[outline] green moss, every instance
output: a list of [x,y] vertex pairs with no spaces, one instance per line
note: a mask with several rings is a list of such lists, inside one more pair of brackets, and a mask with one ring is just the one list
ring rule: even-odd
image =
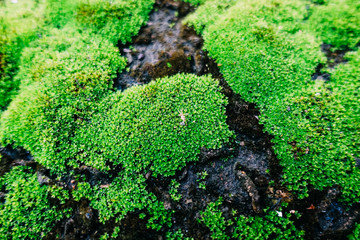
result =
[[[359,98],[357,93],[359,88],[356,78],[359,74],[357,69],[359,65],[357,53],[349,54],[349,63],[345,65],[339,65],[333,73],[329,83],[311,80],[311,77],[319,63],[324,63],[324,59],[319,50],[320,42],[312,34],[302,30],[300,24],[307,16],[306,1],[299,1],[295,4],[291,1],[247,1],[243,0],[231,7],[213,23],[211,21],[202,29],[205,41],[204,46],[211,57],[215,58],[225,78],[236,93],[240,94],[245,100],[256,103],[261,112],[261,121],[264,125],[267,132],[274,136],[274,150],[284,167],[283,182],[288,185],[289,189],[296,191],[299,198],[306,197],[309,185],[321,190],[336,184],[342,186],[344,200],[355,203],[359,198],[359,175],[354,160],[355,156],[359,156],[359,110],[358,106]],[[200,16],[206,17],[200,9],[206,7],[206,3],[198,9]],[[197,19],[195,15],[188,20]]]
[[[145,86],[134,87],[105,99],[98,109],[102,109],[91,121],[90,127],[81,130],[74,145],[79,146],[79,154],[74,154],[78,162],[104,171],[115,165],[120,165],[123,170],[118,173],[118,177],[109,185],[99,185],[85,194],[91,201],[91,205],[99,211],[99,217],[102,222],[114,217],[119,221],[129,212],[137,210],[147,210],[149,215],[148,227],[158,230],[165,224],[170,224],[170,212],[165,210],[163,204],[159,203],[153,195],[146,191],[145,175],[151,172],[153,176],[171,176],[188,162],[197,160],[201,148],[218,148],[233,136],[225,122],[225,107],[226,101],[221,93],[217,82],[209,76],[199,77],[192,75],[179,74],[168,78],[159,79]],[[92,136],[97,136],[95,141]]]
[[[282,2],[279,6],[275,3],[267,5],[261,2],[256,3],[244,1],[240,1],[237,5],[231,8],[215,23],[210,25],[204,33],[205,43],[204,47],[220,66],[222,72],[232,88],[247,101],[255,102],[261,107],[269,107],[271,101],[276,101],[283,98],[290,90],[298,89],[308,82],[308,76],[313,73],[316,65],[322,61],[321,54],[318,49],[319,43],[311,36],[303,32],[298,32],[294,35],[287,33],[295,30],[298,19],[292,20],[295,16],[303,16],[299,12],[305,9],[305,4],[296,12],[292,2]],[[282,29],[277,24],[281,22]]]
[[[223,201],[221,197],[215,202],[209,203],[205,211],[201,212],[201,222],[210,229],[212,239],[260,239],[258,240],[267,239],[303,239],[304,233],[305,232],[297,230],[290,219],[293,215],[289,213],[284,217],[279,216],[281,209],[278,211],[273,211],[265,210],[264,216],[236,216],[230,219],[226,220],[220,208]],[[233,235],[231,237],[226,234],[226,230]]]
[[74,22],[74,16],[76,11],[77,1],[65,0],[47,0],[46,3],[45,17],[46,21],[49,26],[57,28],[61,28],[65,26],[70,22]]
[[[208,0],[207,3],[200,7],[196,10],[196,13],[191,14],[185,19],[184,23],[191,27],[193,27],[197,32],[198,33],[202,33],[202,32],[205,27],[210,25],[216,22],[219,17],[230,7],[234,5],[237,1],[238,0]],[[202,3],[206,1],[187,1],[195,5]]]
[[[116,77],[117,72],[125,67],[125,60],[119,56],[118,48],[113,47],[111,43],[95,36],[91,38],[84,35],[68,46],[60,40],[57,40],[55,35],[36,43],[34,49],[28,49],[25,63],[20,71],[24,84],[21,92],[1,118],[0,135],[4,145],[14,143],[18,146],[23,146],[32,152],[39,162],[50,169],[56,168],[59,173],[66,169],[65,161],[69,161],[66,165],[77,166],[71,159],[73,155],[71,142],[74,134],[78,128],[85,125],[96,108],[95,103],[100,101],[105,95],[109,94],[113,84],[112,80]],[[64,36],[77,37],[78,33],[74,36],[67,33],[66,29],[58,32],[61,40]],[[65,46],[66,51],[57,51]]]
[[155,1],[153,0],[117,0],[113,1],[99,0],[95,0],[87,1],[83,0],[77,5],[76,14],[77,20],[85,26],[90,27],[95,32],[116,44],[118,41],[124,44],[129,41],[133,35],[137,34],[141,27],[147,20],[150,12]]
[[[111,99],[106,99],[101,108],[106,110],[93,118],[90,129],[86,129],[78,136],[80,151],[87,154],[78,155],[79,160],[90,166],[105,170],[110,169],[105,165],[110,163],[123,166],[127,172],[136,173],[151,171],[155,176],[159,175],[169,176],[174,174],[176,170],[184,166],[187,162],[196,160],[201,147],[210,148],[218,148],[230,138],[231,134],[226,124],[225,107],[227,102],[221,93],[216,81],[208,77],[197,77],[193,75],[186,75],[180,74],[173,77],[160,79],[145,86],[131,88],[122,93],[118,93]],[[93,141],[92,136],[97,136],[97,141]],[[104,105],[111,106],[108,111]]]
[[345,47],[354,48],[360,41],[360,5],[359,1],[355,0],[330,0],[327,4],[320,6],[315,7],[311,16],[308,22],[308,28],[315,32],[314,33],[319,35],[324,43],[330,44],[338,48]]
[[[341,186],[343,190],[343,200],[350,202],[359,201],[360,193],[358,186],[359,180],[359,171],[355,163],[355,157],[359,155],[359,135],[360,129],[359,122],[360,114],[357,103],[360,99],[358,95],[359,84],[357,80],[359,73],[359,52],[348,54],[350,60],[348,64],[337,66],[333,72],[329,82],[317,81],[295,97],[288,100],[285,105],[291,108],[291,112],[284,109],[277,114],[272,116],[274,125],[279,129],[283,126],[287,126],[287,129],[274,139],[278,152],[282,157],[282,163],[284,167],[284,181],[290,184],[290,189],[296,190],[305,189],[310,184],[321,190],[336,184]],[[299,168],[307,170],[298,172]]]
[[216,202],[213,202],[209,203],[205,211],[201,212],[201,222],[210,229],[211,233],[211,239],[227,240],[231,238],[225,232],[226,228],[232,224],[232,222],[230,221],[225,220],[225,218],[222,214],[221,210],[219,208],[223,201],[224,200],[220,197]]
[[356,240],[359,239],[360,235],[360,224],[356,224],[354,231],[348,236],[348,239],[352,240]]
[[44,19],[43,15],[45,5],[44,1],[37,1],[28,0],[24,1],[19,1],[18,3],[14,3],[7,1],[0,3],[0,109],[4,109],[8,105],[12,98],[17,92],[20,83],[19,79],[15,80],[14,77],[17,73],[19,66],[22,49],[28,45],[32,40],[38,37],[38,34],[42,33],[41,27],[43,26]]
[[166,239],[169,240],[193,240],[193,238],[184,237],[183,231],[180,229],[176,230],[178,231],[171,232],[167,232],[166,235]]
[[290,213],[286,214],[286,217],[280,217],[278,212],[274,211],[268,211],[264,217],[258,216],[253,217],[249,216],[249,217],[242,216],[235,218],[235,226],[233,236],[233,238],[240,239],[260,239],[258,240],[267,239],[303,239],[304,235],[304,231],[297,230],[293,223],[290,219],[291,215]]
[[32,170],[26,167],[15,167],[0,180],[5,188],[6,193],[5,202],[0,204],[0,237],[3,239],[42,239],[64,215],[66,211],[57,209],[57,207],[51,205],[49,200],[50,196],[46,186],[40,186],[37,180],[37,175],[33,174]]
[[178,188],[180,187],[180,183],[178,182],[174,179],[173,178],[169,186],[169,193],[172,199],[177,202],[181,199],[181,194],[178,193]]

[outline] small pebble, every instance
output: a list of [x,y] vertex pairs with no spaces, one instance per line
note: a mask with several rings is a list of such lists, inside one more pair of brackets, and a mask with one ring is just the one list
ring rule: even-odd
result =
[[138,60],[143,60],[145,56],[145,55],[141,53],[141,54],[138,55]]

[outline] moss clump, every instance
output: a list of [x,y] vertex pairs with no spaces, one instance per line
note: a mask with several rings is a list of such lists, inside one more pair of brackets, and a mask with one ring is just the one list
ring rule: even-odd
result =
[[80,1],[76,9],[76,16],[78,21],[91,29],[98,34],[108,39],[114,43],[120,42],[124,44],[132,39],[130,38],[137,33],[142,25],[147,21],[150,12],[155,1],[153,0],[117,0],[113,1],[97,0],[93,0],[89,1]]
[[73,22],[75,21],[76,7],[79,3],[78,2],[80,1],[62,0],[46,0],[45,19],[48,26],[58,28],[60,29],[67,25],[69,22]]
[[[203,33],[205,41],[204,47],[217,62],[225,78],[233,89],[247,101],[256,103],[262,112],[261,119],[266,131],[273,135],[274,149],[284,168],[283,179],[290,189],[298,192],[300,198],[306,197],[309,185],[319,190],[338,184],[343,187],[343,198],[350,202],[358,201],[360,195],[358,170],[355,166],[355,157],[359,155],[359,121],[358,94],[359,85],[357,80],[359,62],[356,53],[351,54],[348,64],[337,67],[328,83],[321,81],[312,81],[311,77],[319,63],[325,63],[319,49],[320,43],[315,36],[301,29],[301,23],[307,18],[306,1],[299,1],[295,4],[291,1],[249,1],[243,0],[227,10],[215,22],[203,20],[205,26],[194,24]],[[208,2],[198,8],[201,17],[212,16],[211,12],[204,14],[201,9],[211,9]],[[197,13],[188,20],[197,23]]]
[[[200,7],[196,10],[196,13],[192,14],[191,14],[185,19],[184,23],[191,27],[193,27],[197,32],[198,33],[202,33],[205,27],[215,23],[220,16],[230,7],[236,4],[237,0],[208,0],[207,3]],[[201,4],[205,2],[206,1],[188,1],[195,5]]]
[[348,239],[353,240],[355,240],[359,239],[360,235],[360,224],[357,223],[353,232],[348,237]]
[[46,186],[40,186],[37,180],[37,175],[32,172],[32,170],[26,167],[14,167],[12,171],[4,175],[0,180],[0,188],[4,188],[7,193],[5,198],[5,202],[0,203],[0,237],[3,239],[41,239],[50,231],[57,221],[59,221],[64,216],[67,211],[61,210],[49,203],[50,195]]
[[[200,221],[210,229],[212,239],[220,239],[224,240],[231,239],[260,239],[258,240],[267,239],[303,239],[304,233],[305,232],[297,230],[290,219],[292,216],[289,212],[285,217],[279,216],[281,209],[278,211],[273,211],[265,210],[264,216],[247,217],[242,215],[233,217],[232,219],[226,220],[220,209],[223,201],[221,197],[215,202],[209,203],[205,211],[201,212],[201,217]],[[230,233],[230,236],[226,233]]]
[[260,239],[258,240],[267,239],[304,239],[304,231],[300,231],[294,226],[293,221],[290,220],[291,214],[287,212],[286,217],[280,217],[279,214],[281,212],[272,211],[268,211],[263,217],[259,216],[252,217],[248,217],[242,216],[235,218],[235,227],[233,237],[237,239]]
[[6,107],[17,92],[20,83],[19,79],[15,80],[14,77],[17,73],[19,66],[22,49],[28,45],[32,40],[37,38],[38,34],[42,33],[42,28],[44,20],[43,16],[45,5],[44,1],[39,1],[25,0],[18,3],[12,3],[9,1],[1,2],[0,5],[0,111]]
[[[273,1],[269,2],[265,1],[256,2],[250,1],[239,1],[236,5],[230,8],[214,23],[207,26],[204,33],[205,42],[204,46],[211,56],[216,59],[221,71],[231,87],[247,101],[256,102],[261,108],[271,107],[272,103],[282,99],[290,92],[300,88],[309,81],[308,76],[312,74],[318,63],[323,61],[318,47],[320,43],[307,33],[298,32],[300,19],[305,17],[305,3],[300,1],[295,4],[291,1],[284,1],[280,3]],[[211,11],[200,18],[204,19],[206,15],[212,16]],[[205,9],[208,3],[202,6],[198,10]],[[190,19],[200,19],[193,15]],[[289,34],[295,31],[296,34]]]
[[313,8],[312,15],[309,19],[307,27],[316,34],[320,36],[323,42],[327,44],[330,44],[338,48],[348,47],[354,49],[357,44],[360,43],[360,2],[356,0],[331,0],[327,4]]
[[[276,128],[280,129],[284,124],[288,129],[283,131],[280,136],[275,137],[274,142],[276,142],[278,154],[282,154],[282,163],[284,167],[284,181],[290,184],[289,188],[295,190],[305,189],[310,184],[321,190],[336,184],[341,186],[343,192],[342,199],[348,202],[355,202],[360,200],[359,177],[359,170],[356,166],[355,159],[359,154],[360,111],[358,105],[360,98],[358,94],[359,84],[357,80],[359,75],[359,51],[347,54],[349,61],[347,65],[339,65],[332,71],[330,81],[326,83],[318,80],[285,103],[291,110],[284,109],[272,117],[278,121],[273,123]],[[298,171],[298,169],[306,169],[306,171]]]
[[167,221],[168,217],[163,205],[158,203],[155,196],[146,191],[145,177],[149,172],[155,177],[160,176],[171,176],[188,162],[197,160],[201,148],[218,148],[232,137],[232,133],[228,129],[226,122],[225,109],[226,101],[221,93],[217,82],[209,76],[199,77],[192,75],[179,74],[171,77],[160,79],[145,86],[134,87],[105,99],[101,105],[99,113],[92,118],[89,128],[83,128],[77,137],[78,142],[74,142],[74,145],[79,146],[79,154],[75,154],[77,161],[103,171],[110,170],[110,166],[120,165],[123,170],[118,173],[118,177],[108,186],[97,186],[92,190],[88,188],[82,195],[90,199],[93,207],[99,210],[101,221],[105,221],[112,217],[121,220],[127,213],[136,209],[148,209],[150,216],[149,227],[157,229]]
[[[193,75],[178,74],[173,77],[160,79],[143,87],[134,87],[122,93],[115,94],[114,98],[104,100],[101,109],[106,109],[106,105],[111,106],[109,110],[102,111],[92,119],[90,129],[85,129],[79,136],[77,145],[82,147],[80,151],[87,154],[79,155],[79,160],[90,166],[105,170],[109,169],[106,164],[122,165],[130,173],[139,173],[150,170],[156,177],[158,174],[168,176],[174,174],[176,170],[184,166],[187,162],[196,160],[201,148],[218,148],[232,136],[226,124],[225,106],[227,102],[221,93],[216,81],[209,76],[200,78]],[[92,140],[92,136],[97,136],[97,141]],[[92,148],[96,151],[88,151]]]
[[[55,35],[35,43],[33,48],[26,51],[27,55],[23,58],[27,60],[20,71],[22,77],[23,85],[20,93],[2,116],[0,125],[2,142],[4,145],[14,143],[18,146],[22,146],[31,151],[40,163],[51,169],[55,168],[58,174],[65,170],[65,162],[71,166],[78,166],[70,160],[73,158],[72,139],[77,129],[86,124],[96,107],[95,103],[100,101],[112,88],[112,82],[118,71],[125,67],[125,60],[119,56],[119,52],[110,42],[96,37],[80,37],[76,31],[71,35],[65,30],[57,30]],[[63,35],[78,39],[66,48],[66,44],[57,39],[58,35],[62,39]]]
[[207,0],[185,0],[182,2],[187,2],[195,6],[205,3]]

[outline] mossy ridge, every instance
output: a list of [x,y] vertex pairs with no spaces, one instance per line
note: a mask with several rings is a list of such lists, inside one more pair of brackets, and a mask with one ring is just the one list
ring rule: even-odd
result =
[[192,5],[197,6],[206,2],[207,1],[209,0],[183,0],[183,2],[186,2],[192,4]]
[[[281,2],[275,1],[258,2],[238,1],[237,5],[233,6],[213,24],[206,26],[204,31],[205,49],[209,51],[211,57],[215,58],[225,78],[236,93],[240,94],[246,101],[256,102],[261,111],[261,120],[265,125],[265,130],[274,136],[274,149],[284,168],[283,181],[288,184],[290,189],[298,191],[300,198],[306,197],[309,184],[319,189],[339,184],[343,187],[344,198],[348,201],[357,201],[359,194],[357,188],[358,176],[354,161],[354,157],[359,155],[359,146],[355,143],[358,138],[353,135],[359,135],[358,118],[358,97],[356,93],[359,88],[356,82],[357,72],[353,69],[360,65],[357,61],[349,62],[349,67],[339,66],[335,72],[329,84],[323,84],[319,81],[312,81],[311,76],[319,63],[324,63],[324,59],[319,51],[320,41],[310,34],[302,30],[299,24],[306,16],[306,1],[298,1],[299,6],[288,6],[294,2],[285,1]],[[337,71],[342,71],[344,75],[337,76]],[[336,90],[331,93],[327,88]],[[206,6],[207,2],[198,9]],[[193,15],[191,19],[197,19]],[[340,84],[341,78],[344,82]],[[298,169],[307,169],[302,171]]]
[[356,0],[329,0],[326,4],[312,8],[312,15],[309,19],[306,25],[306,28],[315,33],[313,34],[319,35],[324,43],[333,45],[335,48],[340,49],[345,48],[356,49],[356,45],[360,43],[360,2]]
[[[159,203],[153,195],[145,190],[145,176],[149,174],[155,177],[160,176],[173,176],[177,170],[185,166],[187,162],[197,160],[201,148],[219,148],[234,135],[226,126],[225,106],[227,102],[221,93],[217,81],[208,76],[199,77],[188,74],[180,74],[160,79],[147,85],[130,88],[121,93],[117,93],[103,101],[104,108],[91,120],[90,128],[83,128],[77,139],[76,145],[80,147],[79,162],[103,171],[110,170],[110,166],[120,165],[122,170],[118,173],[118,177],[108,186],[100,185],[92,188],[84,182],[80,196],[90,199],[93,207],[98,210],[102,223],[114,216],[119,221],[130,211],[146,209],[150,213],[149,227],[159,230],[163,224],[170,224],[168,214],[163,205]],[[92,136],[97,136],[95,142]]]
[[[38,183],[37,176],[30,167],[23,167],[19,166],[13,168],[10,172],[4,175],[0,180],[0,188],[5,190],[7,193],[5,198],[5,202],[0,204],[0,238],[5,239],[41,239],[51,230],[55,223],[64,217],[71,209],[60,209],[59,206],[54,206],[49,202],[52,197],[51,190],[46,186],[42,186]],[[55,191],[59,193],[64,190],[59,189]]]
[[[286,19],[299,15],[305,17],[304,15],[294,13],[294,4],[285,1],[278,5],[274,3],[267,5],[263,2],[257,3],[245,1],[239,1],[236,5],[230,8],[216,23],[209,26],[204,33],[205,48],[218,63],[223,74],[235,92],[240,93],[246,101],[256,102],[261,108],[268,106],[270,101],[283,98],[293,88],[301,88],[303,84],[310,81],[307,77],[313,73],[316,65],[324,60],[319,50],[317,49],[319,42],[308,34],[304,32],[296,32],[295,36],[287,33],[299,29],[297,24],[292,24],[300,20],[284,20],[280,28],[276,23],[281,21],[280,15]],[[301,12],[307,10],[304,2],[297,10]]]
[[14,95],[15,95],[20,84],[20,81],[14,79],[14,77],[18,71],[22,49],[35,39],[43,32],[44,22],[45,2],[43,1],[24,0],[17,3],[12,3],[9,1],[0,2],[0,8],[1,12],[0,17],[0,111],[8,105]]

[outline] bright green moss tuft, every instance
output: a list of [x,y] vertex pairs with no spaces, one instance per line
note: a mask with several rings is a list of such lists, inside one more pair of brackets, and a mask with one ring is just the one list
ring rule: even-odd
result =
[[[331,80],[327,83],[319,80],[288,100],[285,104],[290,111],[285,108],[277,107],[280,111],[276,114],[268,117],[267,121],[274,124],[268,126],[266,130],[275,132],[269,126],[278,130],[279,134],[275,137],[276,151],[282,158],[284,169],[284,181],[290,184],[290,190],[304,190],[310,184],[321,190],[336,184],[341,186],[343,191],[343,199],[348,202],[355,202],[360,200],[359,177],[359,171],[355,163],[355,157],[359,156],[360,110],[358,103],[360,99],[357,91],[360,87],[358,79],[359,73],[359,51],[348,54],[349,62],[345,65],[339,65],[332,72]],[[298,171],[299,168],[307,171]]]
[[[184,23],[191,27],[193,27],[197,32],[198,33],[202,33],[202,32],[205,27],[215,23],[220,16],[230,7],[234,5],[237,1],[238,0],[208,0],[205,4],[197,9],[195,13],[191,14],[185,19]],[[188,1],[195,5],[205,2],[206,1],[199,1],[199,3],[196,1]]]
[[357,44],[360,43],[360,2],[357,0],[330,0],[327,4],[320,6],[314,7],[312,15],[309,19],[308,24],[308,28],[315,32],[314,33],[319,35],[324,43],[334,45],[336,48],[347,47],[354,49]]
[[[178,74],[173,77],[160,79],[145,86],[134,87],[116,95],[111,100],[106,99],[101,108],[106,109],[105,104],[112,107],[107,111],[101,112],[92,120],[90,129],[86,129],[78,136],[80,151],[87,154],[79,155],[79,160],[90,166],[100,169],[109,169],[104,165],[110,163],[123,166],[127,172],[138,173],[151,170],[155,176],[159,174],[167,176],[174,174],[176,170],[184,166],[187,162],[196,160],[201,148],[218,148],[232,136],[226,124],[225,107],[227,102],[221,93],[216,81],[209,76],[205,77],[197,77],[193,75]],[[91,138],[97,135],[96,142]],[[96,151],[88,151],[92,149]]]
[[37,180],[37,175],[32,172],[32,170],[26,167],[14,167],[12,171],[3,176],[0,180],[7,193],[5,198],[5,202],[0,204],[0,239],[42,239],[52,228],[64,215],[66,211],[57,209],[57,207],[51,205],[49,200],[50,196],[46,186],[40,186]]
[[22,49],[25,47],[42,32],[44,8],[45,4],[44,1],[40,1],[26,0],[13,3],[9,0],[0,3],[0,110],[6,107],[16,93],[19,87],[20,81],[15,79],[14,78],[18,71]]
[[166,235],[166,239],[169,240],[193,240],[193,238],[185,237],[184,236],[183,231],[180,229],[176,230],[178,231],[171,232],[167,232]]
[[185,0],[182,2],[187,2],[195,6],[205,3],[205,2],[209,0]]
[[96,104],[112,90],[113,81],[118,71],[125,67],[125,60],[119,56],[118,50],[109,42],[95,36],[91,38],[84,35],[80,37],[70,45],[55,38],[57,37],[64,38],[62,35],[73,37],[77,36],[70,35],[65,29],[59,31],[55,37],[51,36],[33,44],[35,47],[26,51],[25,60],[20,73],[23,83],[23,87],[20,94],[3,114],[0,125],[0,135],[4,145],[14,143],[18,146],[23,146],[32,152],[39,162],[50,169],[55,168],[58,174],[66,169],[66,165],[77,166],[72,160],[74,154],[71,142],[76,130],[86,124],[90,117],[96,110]]
[[257,216],[253,217],[249,216],[249,217],[242,216],[235,218],[235,226],[233,236],[233,238],[240,239],[249,240],[256,239],[260,240],[265,239],[304,239],[304,231],[300,231],[294,226],[293,221],[290,220],[291,215],[290,213],[286,214],[286,217],[279,217],[279,212],[273,211],[268,211],[264,217]]
[[116,44],[118,41],[124,44],[129,41],[133,35],[137,34],[141,27],[147,20],[150,12],[155,1],[153,0],[117,0],[113,1],[95,0],[87,1],[83,0],[77,5],[76,14],[77,20],[85,26],[90,27],[93,31]]
[[70,22],[73,22],[77,4],[78,6],[78,1],[66,0],[47,0],[46,3],[45,17],[46,21],[47,24],[52,27],[59,28],[59,29],[65,26]]
[[305,4],[298,6],[286,1],[281,3],[267,2],[239,1],[236,5],[227,10],[215,23],[209,25],[204,33],[205,42],[204,46],[211,56],[216,59],[224,76],[232,88],[247,101],[255,102],[261,107],[271,106],[271,101],[275,102],[287,95],[289,91],[300,88],[309,81],[308,76],[312,74],[318,63],[322,61],[321,54],[318,49],[319,43],[307,33],[299,32],[293,35],[288,33],[296,30],[298,21],[306,16],[300,14],[305,8]]
[[[233,239],[244,239],[249,240],[256,239],[260,240],[265,239],[303,239],[304,233],[305,232],[297,230],[292,221],[290,220],[291,214],[289,213],[284,217],[278,215],[282,212],[278,211],[273,211],[265,210],[265,215],[263,216],[248,217],[244,216],[236,216],[226,221],[220,208],[223,201],[221,197],[215,202],[209,203],[205,211],[201,212],[201,222],[210,229],[212,239],[218,239],[222,240]],[[231,237],[226,234],[226,230],[231,233]]]
[[356,240],[359,239],[360,235],[360,224],[357,223],[355,226],[355,228],[353,232],[348,237],[348,239],[352,240]]
[[228,129],[226,122],[225,109],[226,101],[221,93],[217,81],[213,80],[210,76],[198,77],[194,75],[179,74],[171,77],[160,79],[145,86],[134,87],[105,99],[100,106],[101,111],[91,119],[90,127],[81,129],[74,145],[79,147],[79,154],[75,154],[76,160],[86,165],[102,170],[109,170],[110,166],[119,165],[124,169],[118,173],[118,177],[109,185],[100,185],[79,195],[89,198],[93,207],[99,211],[100,220],[104,222],[110,218],[114,217],[119,221],[129,212],[146,209],[150,215],[148,227],[159,230],[165,224],[169,224],[170,213],[158,202],[154,196],[146,191],[145,175],[150,173],[154,176],[171,176],[188,162],[197,160],[201,148],[219,148],[232,137],[232,133]]
[[229,226],[231,226],[232,222],[233,221],[226,221],[224,216],[219,208],[223,201],[224,200],[220,197],[216,202],[213,202],[209,203],[205,211],[201,212],[201,222],[210,229],[211,233],[211,239],[227,240],[231,238],[226,234],[225,229]]

